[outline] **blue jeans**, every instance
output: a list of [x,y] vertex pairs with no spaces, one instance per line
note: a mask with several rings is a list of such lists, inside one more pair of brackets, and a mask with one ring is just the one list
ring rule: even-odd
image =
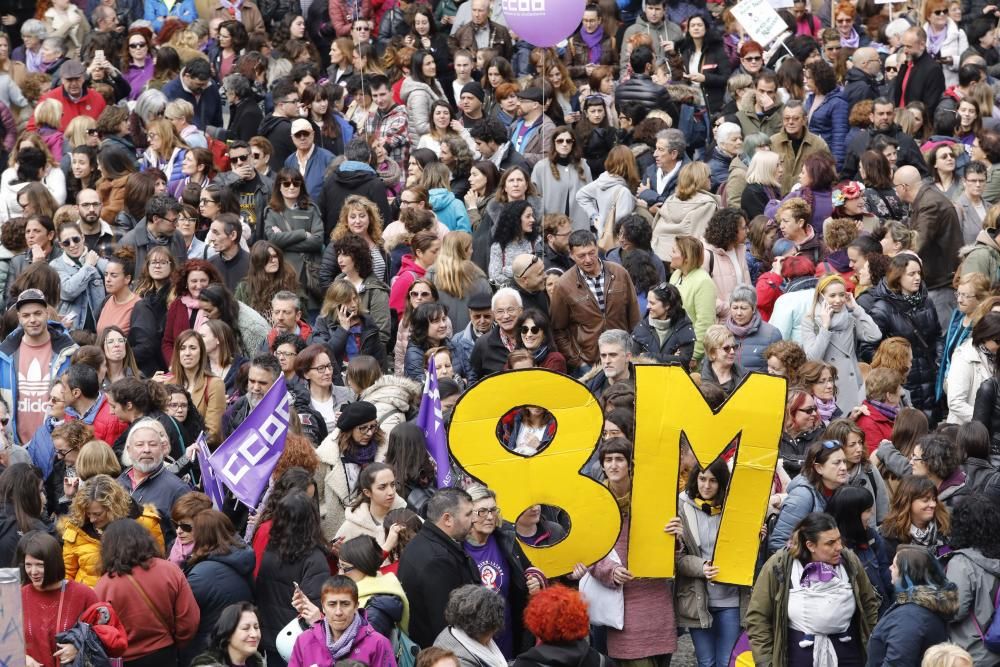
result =
[[729,607],[725,608],[709,608],[713,620],[712,627],[706,629],[692,628],[690,630],[699,667],[728,667],[731,653],[741,633],[739,607]]

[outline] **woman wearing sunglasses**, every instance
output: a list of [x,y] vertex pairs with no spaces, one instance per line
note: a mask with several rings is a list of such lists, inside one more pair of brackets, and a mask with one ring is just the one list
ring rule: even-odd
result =
[[97,252],[88,249],[84,236],[78,224],[73,221],[60,225],[58,241],[63,253],[51,261],[50,266],[60,275],[60,295],[59,314],[65,318],[70,318],[70,328],[94,331],[106,296],[104,281],[104,273],[107,267],[107,260],[99,256]]
[[727,394],[731,394],[746,375],[747,371],[736,362],[737,345],[733,335],[726,326],[717,324],[709,327],[704,336],[705,355],[701,367],[701,376],[703,380],[708,380],[721,386]]
[[548,316],[539,309],[530,308],[522,312],[515,326],[516,348],[522,348],[530,352],[534,358],[536,367],[545,368],[562,373],[567,373],[565,357],[557,350],[552,335]]
[[322,295],[319,291],[319,269],[322,257],[324,234],[324,223],[319,211],[308,195],[302,175],[297,170],[285,167],[278,172],[269,205],[264,218],[264,238],[272,243],[283,252],[285,262],[289,263],[300,283],[309,293],[309,309],[318,308],[322,301]]
[[773,530],[768,538],[767,550],[768,556],[786,545],[793,531],[809,513],[825,511],[828,499],[836,490],[848,482],[848,465],[841,443],[836,440],[826,440],[810,445],[802,466],[802,473],[792,480],[787,489],[787,495],[783,503]]
[[[164,539],[161,531],[159,514],[152,504],[141,506],[112,478],[106,475],[96,475],[87,481],[74,498],[64,525],[63,538],[63,557],[66,567],[66,579],[91,586],[95,586],[103,571],[101,560],[101,541],[104,530],[114,521],[127,518],[134,519],[150,533],[162,554],[164,547]],[[178,541],[182,538],[178,530]]]
[[785,472],[791,479],[801,472],[804,458],[810,445],[820,439],[823,431],[823,426],[819,419],[818,410],[814,399],[807,389],[796,387],[787,392],[785,420],[778,452]]

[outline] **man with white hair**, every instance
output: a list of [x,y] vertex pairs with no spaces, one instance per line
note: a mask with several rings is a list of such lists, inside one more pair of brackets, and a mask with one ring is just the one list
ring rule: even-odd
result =
[[172,506],[183,495],[192,490],[183,481],[164,467],[164,458],[169,448],[169,443],[164,427],[153,417],[141,419],[132,425],[127,436],[125,450],[133,465],[124,471],[117,479],[118,483],[129,492],[132,497],[140,506],[153,504],[159,513],[161,526],[167,550],[173,543],[175,533],[170,519]]
[[509,353],[516,347],[517,340],[516,323],[523,310],[521,295],[513,288],[501,288],[492,297],[491,306],[495,325],[488,334],[480,336],[476,341],[470,356],[469,381],[473,383],[493,373],[504,370]]
[[598,339],[598,347],[601,369],[588,383],[588,388],[595,396],[599,396],[612,385],[622,382],[634,384],[634,367],[631,361],[633,342],[629,333],[620,329],[611,329],[602,333]]
[[723,122],[716,129],[714,134],[716,142],[708,163],[710,169],[712,190],[716,191],[729,177],[729,167],[734,157],[740,154],[743,142],[741,125],[731,122]]

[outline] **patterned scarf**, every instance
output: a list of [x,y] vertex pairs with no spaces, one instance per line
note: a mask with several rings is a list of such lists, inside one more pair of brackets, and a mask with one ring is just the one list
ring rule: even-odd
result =
[[242,13],[241,11],[243,0],[235,0],[235,2],[228,0],[220,0],[221,4],[235,20],[240,21],[242,20]]
[[362,624],[362,619],[360,613],[356,612],[354,618],[351,623],[341,636],[340,639],[334,640],[329,624],[324,620],[323,622],[326,633],[326,641],[327,647],[334,661],[335,662],[349,655],[358,632]]
[[342,460],[347,463],[355,464],[363,467],[368,464],[374,462],[378,445],[374,437],[367,445],[363,446],[356,443],[349,447],[347,451],[342,454]]
[[814,400],[817,408],[818,413],[824,424],[828,424],[831,420],[838,407],[836,401],[832,399],[827,400],[814,396]]
[[750,321],[745,325],[738,325],[733,319],[731,313],[724,324],[735,337],[740,339],[745,338],[760,327],[761,321],[761,315],[755,310]]
[[901,407],[887,404],[883,402],[872,399],[868,399],[869,404],[876,408],[878,411],[891,420],[895,421]]
[[909,534],[911,538],[911,543],[926,547],[933,546],[937,543],[937,527],[934,521],[928,524],[927,528],[922,530],[911,523]]

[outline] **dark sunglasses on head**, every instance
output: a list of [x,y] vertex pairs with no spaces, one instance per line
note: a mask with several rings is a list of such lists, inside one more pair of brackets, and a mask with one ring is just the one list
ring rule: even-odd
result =
[[66,239],[60,240],[60,245],[67,248],[73,245],[75,245],[81,242],[82,238],[78,236],[73,236]]

